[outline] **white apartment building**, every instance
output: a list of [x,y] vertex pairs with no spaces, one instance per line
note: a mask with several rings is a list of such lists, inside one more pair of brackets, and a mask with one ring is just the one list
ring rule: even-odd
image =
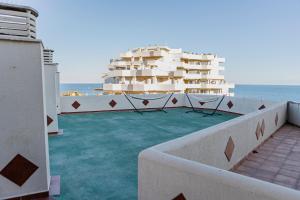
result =
[[104,94],[120,94],[124,92],[130,94],[167,93],[182,93],[186,92],[190,93],[213,94],[217,94],[234,95],[230,92],[230,88],[234,88],[234,85],[226,82],[223,75],[219,72],[225,69],[223,65],[225,59],[221,58],[214,54],[200,54],[185,52],[180,49],[173,49],[166,46],[149,46],[134,49],[120,54],[120,59],[111,59],[109,66],[109,71],[103,75],[104,80],[103,89]]

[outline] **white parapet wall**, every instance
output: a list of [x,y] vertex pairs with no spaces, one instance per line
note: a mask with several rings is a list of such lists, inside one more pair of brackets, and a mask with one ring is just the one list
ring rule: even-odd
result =
[[[192,200],[206,199],[204,200],[227,199],[257,200],[255,199],[277,200],[286,199],[295,200],[300,198],[300,192],[284,187],[237,174],[229,171],[258,146],[268,138],[287,121],[287,102],[268,104],[264,101],[266,108],[258,111],[257,107],[261,102],[253,103],[253,108],[252,112],[237,118],[168,142],[152,147],[143,151],[139,156],[138,178],[139,196],[139,200],[162,199],[172,199],[181,194],[187,199]],[[245,110],[242,105],[246,106],[248,100],[236,98],[231,99],[234,105],[239,105],[241,111]],[[230,145],[231,156],[227,157],[225,153]],[[256,136],[258,131],[259,137]]]
[[[98,96],[60,96],[60,113],[66,113],[89,112],[103,111],[134,110],[134,108],[126,98],[125,95],[102,95]],[[195,109],[215,109],[222,98],[222,96],[208,95],[202,95],[188,94],[189,98],[184,94],[173,94],[166,105],[166,107],[191,107],[191,103]],[[265,100],[261,100],[242,98],[232,97],[226,96],[221,103],[218,109],[222,111],[240,114],[246,114],[260,109],[264,109],[269,107],[276,102]],[[137,109],[144,109],[159,108],[163,107],[165,102],[167,101],[171,94],[148,94],[146,95],[128,95],[128,97],[133,104]],[[131,98],[136,97],[143,99],[149,99],[149,103],[145,105],[142,100]],[[203,101],[212,100],[214,101],[202,104],[200,103]],[[151,100],[151,99],[159,98],[156,100]]]
[[0,116],[0,145],[1,149],[0,158],[0,199],[5,199],[40,193],[47,194],[49,189],[50,177],[47,130],[46,119],[46,109],[43,82],[42,44],[40,40],[26,39],[15,39],[0,36],[0,105],[1,109]]
[[[239,97],[235,97],[225,96],[218,109],[227,112],[235,113],[240,114],[247,114],[257,110],[262,110],[271,106],[275,103],[274,101],[259,99],[261,100],[248,98]],[[222,96],[207,95],[193,94],[186,94],[185,97],[185,106],[187,107],[191,107],[191,103],[195,108],[204,109],[215,109],[222,98]]]
[[57,81],[60,79],[57,79],[57,64],[46,64],[45,62],[44,67],[44,73],[45,89],[46,99],[47,119],[47,127],[48,133],[53,134],[59,133],[58,132],[58,127],[57,106],[57,88],[58,86]]
[[[126,98],[125,95],[103,95],[99,96],[62,96],[60,100],[61,106],[61,113],[72,113],[85,112],[108,111],[133,110],[134,108]],[[154,94],[150,95],[132,95],[128,97],[135,107],[138,109],[162,108],[167,101],[171,94]],[[185,106],[185,97],[181,94],[173,94],[166,105],[166,107],[180,107]],[[149,102],[144,104],[142,100],[135,99],[131,97],[138,97],[141,98],[151,99],[160,98],[156,100],[149,100]]]

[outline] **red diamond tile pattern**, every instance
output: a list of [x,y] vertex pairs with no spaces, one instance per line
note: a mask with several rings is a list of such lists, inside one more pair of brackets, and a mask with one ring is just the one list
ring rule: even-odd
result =
[[265,120],[263,119],[261,126],[261,133],[263,137],[265,130]]
[[80,107],[80,103],[78,101],[74,101],[72,105],[73,108],[78,109]]
[[109,103],[109,104],[112,108],[116,106],[117,104],[117,102],[113,100],[112,99]]
[[232,157],[233,152],[235,147],[232,137],[230,136],[227,143],[224,153],[228,161],[229,163]]
[[258,122],[255,134],[256,135],[256,139],[259,140],[260,136],[261,130],[260,122]]
[[37,166],[30,161],[25,158],[19,154],[18,154],[1,170],[0,174],[9,180],[21,187],[31,176],[38,168],[38,166]]
[[175,104],[179,101],[174,97],[172,100],[172,103]]
[[143,100],[142,104],[143,103],[146,107],[149,103],[149,101],[148,100]]
[[259,108],[259,110],[262,110],[266,108],[266,106],[265,105],[261,105]]
[[53,121],[53,119],[47,115],[47,126],[49,126]]
[[200,102],[198,103],[202,106],[206,103],[204,102],[198,101]]
[[231,100],[227,103],[228,108],[231,109],[233,106],[234,105]]
[[186,200],[185,196],[181,193],[174,198],[172,199],[175,200]]
[[278,118],[278,113],[276,113],[275,122],[276,127],[278,124],[279,116]]

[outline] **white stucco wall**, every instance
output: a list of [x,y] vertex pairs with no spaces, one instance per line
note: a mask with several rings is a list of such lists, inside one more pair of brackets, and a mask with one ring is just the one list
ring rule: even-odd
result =
[[[277,102],[267,100],[259,99],[255,99],[238,97],[234,97],[226,96],[224,100],[222,102],[219,108],[219,110],[236,113],[243,114],[245,114],[250,113],[257,110],[263,105],[267,108],[271,106]],[[205,95],[189,94],[188,94],[190,98],[192,105],[196,108],[206,109],[207,108],[212,109],[216,108],[216,107],[221,100],[222,96]],[[215,98],[219,98],[217,101],[206,103],[203,105],[200,104],[199,101],[205,101],[214,100]],[[187,107],[191,107],[190,103],[188,100],[187,96],[185,94],[185,102]],[[231,101],[233,105],[232,105],[231,109],[227,104]]]
[[[267,199],[271,200],[290,199],[300,199],[300,192],[287,188],[258,180],[230,172],[229,170],[246,156],[280,127],[286,122],[287,105],[285,102],[275,104],[261,111],[257,110],[251,113],[220,124],[191,134],[147,149],[140,153],[138,170],[139,200],[162,199],[172,199],[182,192],[188,200],[242,199],[245,200]],[[229,162],[224,153],[229,137],[232,137],[235,146],[231,160]],[[258,141],[255,134],[258,123],[262,123],[263,119],[265,124],[265,130],[264,134]],[[278,122],[276,126],[275,119],[278,113]]]
[[[128,109],[132,110],[134,109],[127,99],[126,99],[124,95],[103,95],[99,96],[78,96],[74,97],[70,96],[62,96],[60,100],[61,104],[61,113],[84,112],[102,111],[117,110],[128,110]],[[161,108],[167,100],[170,94],[164,95],[166,94],[155,94],[151,95],[131,95],[135,97],[148,98],[152,98],[161,97],[165,96],[165,98],[157,100],[150,100],[148,105],[145,106],[142,102],[142,100],[138,100],[130,98],[133,103],[138,109],[157,108]],[[171,98],[166,107],[173,107],[184,106],[185,104],[184,100],[184,96],[180,94],[174,94]],[[76,101],[80,103],[80,107],[76,109],[71,105]],[[113,100],[117,103],[114,107],[109,106],[109,102]],[[175,104],[171,101],[174,97],[177,99],[177,103]]]
[[[64,96],[60,97],[61,113],[83,112],[101,111],[116,110],[123,110],[134,109],[127,100],[124,95],[103,95],[99,96],[80,96],[74,97]],[[225,97],[220,106],[218,110],[242,114],[246,114],[258,110],[259,107],[263,105],[267,108],[276,103],[272,101],[242,98],[232,97]],[[216,95],[200,95],[190,94],[190,99],[192,103],[195,108],[206,109],[215,109],[218,103],[221,99],[221,95],[217,101],[204,104],[200,106],[199,99],[207,100],[216,98]],[[167,105],[167,107],[180,107],[182,106],[191,107],[191,106],[185,94],[174,94]],[[168,95],[163,99],[150,101],[150,102],[147,106],[143,105],[141,100],[133,99],[129,97],[135,106],[139,109],[153,108],[157,108],[162,107],[164,103],[167,99]],[[149,94],[147,95],[132,95],[132,96],[144,98],[152,98],[161,97],[165,94]],[[71,105],[75,101],[80,102],[80,107],[76,109]],[[110,107],[109,102],[114,99],[118,104],[114,107]],[[178,101],[176,104],[171,103],[174,96]],[[233,105],[230,109],[227,104],[230,100],[233,104]]]
[[[286,123],[286,102],[282,103],[276,104],[267,109],[260,111],[256,111],[222,123],[193,133],[181,138],[176,139],[169,142],[158,145],[154,147],[157,150],[190,160],[193,160],[205,164],[227,170],[231,169],[236,164],[246,156],[254,149],[284,124]],[[224,153],[230,135],[232,137],[235,147],[231,160],[228,162]],[[264,120],[265,128],[264,134],[257,141],[256,134],[257,124],[261,124]],[[278,122],[276,126],[275,122],[275,118],[278,113]]]
[[58,132],[58,127],[57,108],[57,82],[56,84],[57,78],[57,64],[44,64],[44,76],[46,100],[46,104],[47,116],[48,116],[53,120],[47,127],[48,133],[51,133]]
[[138,200],[158,200],[173,199],[178,195],[182,193],[187,200],[270,200],[299,200],[300,192],[292,189],[237,174],[222,169],[216,168],[197,162],[185,159],[158,151],[154,149],[150,149],[140,154],[139,161],[139,191]]
[[35,172],[21,187],[12,182],[0,175],[0,199],[48,191],[50,179],[48,153],[48,139],[46,133],[46,124],[45,101],[43,90],[43,75],[42,50],[42,45],[40,41],[34,40],[23,41],[2,39],[0,38],[0,122],[0,146],[1,150],[0,157],[0,171],[18,154],[20,154],[40,168]]

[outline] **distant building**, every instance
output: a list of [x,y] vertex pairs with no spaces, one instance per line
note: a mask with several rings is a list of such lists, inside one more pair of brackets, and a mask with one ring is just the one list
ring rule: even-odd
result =
[[213,94],[219,94],[234,95],[228,90],[235,87],[233,84],[226,83],[224,76],[219,73],[225,68],[221,65],[225,62],[225,58],[221,58],[214,54],[198,54],[185,52],[180,49],[172,49],[166,46],[148,46],[134,49],[120,54],[120,59],[111,59],[109,66],[109,72],[103,75],[104,81],[103,90],[104,94],[121,94],[122,92],[135,94],[154,93],[169,93],[173,92],[178,93],[182,93],[186,92],[190,93]]

